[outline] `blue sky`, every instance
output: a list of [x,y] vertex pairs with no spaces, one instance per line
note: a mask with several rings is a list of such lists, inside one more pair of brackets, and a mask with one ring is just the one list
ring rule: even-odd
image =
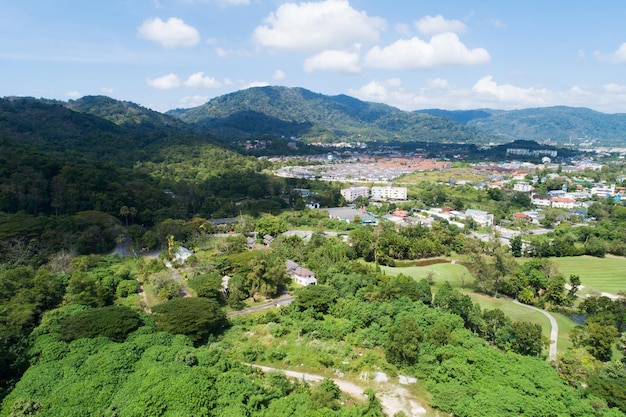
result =
[[347,94],[363,100],[386,103],[406,110],[429,108],[460,109],[490,108],[509,109],[563,105],[586,107],[609,113],[626,113],[626,1],[606,1],[595,4],[586,0],[465,1],[453,0],[327,0],[323,1],[225,0],[0,0],[0,96],[32,96],[65,100],[100,94],[133,102],[159,111],[200,105],[214,97],[253,86],[278,85],[301,87],[327,95]]

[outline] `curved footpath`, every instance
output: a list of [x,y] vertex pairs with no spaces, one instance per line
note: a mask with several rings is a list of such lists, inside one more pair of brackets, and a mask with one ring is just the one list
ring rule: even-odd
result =
[[546,311],[530,305],[524,304],[514,299],[513,302],[521,306],[540,312],[546,316],[549,320],[551,324],[550,341],[548,360],[553,361],[557,359],[557,348],[558,328],[558,324],[556,320],[550,313]]

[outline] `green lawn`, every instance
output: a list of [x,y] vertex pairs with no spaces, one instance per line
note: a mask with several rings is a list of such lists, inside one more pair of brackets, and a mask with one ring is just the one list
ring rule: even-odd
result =
[[[443,283],[448,280],[453,287],[461,290],[463,279],[466,283],[463,292],[469,296],[484,309],[494,309],[499,308],[514,321],[527,321],[541,325],[544,336],[549,337],[550,333],[550,322],[544,314],[513,303],[509,298],[497,298],[474,292],[472,288],[474,279],[465,266],[458,264],[443,263],[419,267],[414,266],[397,268],[391,267],[380,267],[388,275],[403,274],[418,279],[426,278],[430,273],[434,282],[432,289],[434,294]],[[557,347],[559,353],[563,352],[572,345],[569,339],[569,332],[576,324],[569,318],[561,314],[552,313],[559,325],[559,333]]]
[[586,256],[574,257],[550,258],[552,262],[557,265],[560,271],[567,277],[572,274],[579,275],[584,288],[579,291],[580,295],[607,292],[605,293],[616,294],[620,291],[626,291],[626,258],[621,257],[609,256],[605,258],[598,258]]

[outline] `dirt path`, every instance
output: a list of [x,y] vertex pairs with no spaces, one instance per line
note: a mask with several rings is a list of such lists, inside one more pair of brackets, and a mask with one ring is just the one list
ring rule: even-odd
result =
[[555,318],[548,312],[539,308],[521,303],[517,300],[513,300],[513,302],[521,306],[540,312],[546,316],[549,320],[551,324],[550,341],[549,353],[548,358],[551,362],[557,359],[557,352],[558,328],[558,324]]
[[[426,411],[415,397],[405,388],[396,383],[386,381],[378,383],[375,388],[377,398],[380,400],[384,413],[390,417],[401,410],[409,417],[421,417],[425,415]],[[294,371],[281,369],[258,365],[250,365],[266,372],[281,372],[291,378],[303,379],[309,382],[319,382],[323,380],[324,376]],[[366,401],[367,397],[363,393],[367,387],[363,386],[338,378],[331,378],[342,391],[359,400]]]

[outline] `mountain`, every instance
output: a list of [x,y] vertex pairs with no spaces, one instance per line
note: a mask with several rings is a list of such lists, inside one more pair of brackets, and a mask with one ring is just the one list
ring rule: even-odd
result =
[[576,144],[591,140],[598,144],[605,145],[619,145],[624,146],[626,142],[626,114],[608,114],[595,111],[590,109],[561,106],[536,108],[509,111],[491,110],[449,111],[436,109],[420,110],[415,112],[422,114],[428,114],[445,117],[499,139],[499,141],[522,140],[534,140],[540,142],[550,141],[563,144],[570,143]]
[[190,126],[173,117],[143,107],[131,102],[116,100],[106,96],[86,96],[79,99],[63,103],[65,107],[78,112],[92,115],[109,121],[117,125],[131,128],[138,127],[143,130],[164,129],[169,129],[190,130]]
[[233,140],[264,134],[279,136],[297,136],[314,141],[331,141],[346,140],[369,141],[391,141],[482,142],[488,138],[473,128],[464,127],[448,118],[425,114],[403,111],[387,105],[362,101],[345,95],[329,96],[317,93],[301,88],[271,86],[267,87],[255,87],[218,97],[201,106],[189,109],[177,109],[165,113],[187,122],[201,126],[209,132],[216,135],[229,134]]

